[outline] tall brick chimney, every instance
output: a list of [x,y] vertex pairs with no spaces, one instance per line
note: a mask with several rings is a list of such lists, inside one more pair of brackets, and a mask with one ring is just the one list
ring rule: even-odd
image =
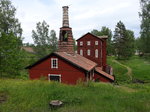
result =
[[66,6],[61,7],[63,8],[63,22],[62,26],[65,27],[69,27],[69,23],[68,10],[68,8],[70,7]]
[[62,7],[63,9],[63,19],[62,23],[63,21],[62,26],[60,29],[59,39],[58,46],[58,52],[65,52],[69,54],[74,54],[74,42],[72,32],[72,28],[69,27],[69,20],[68,11],[69,7],[68,6],[64,6]]

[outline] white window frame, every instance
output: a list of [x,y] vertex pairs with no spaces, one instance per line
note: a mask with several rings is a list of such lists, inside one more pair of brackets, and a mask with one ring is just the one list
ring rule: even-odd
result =
[[80,49],[80,55],[83,56],[83,51],[84,50]]
[[98,49],[95,49],[95,57],[98,58]]
[[89,41],[87,41],[87,45],[91,45],[91,42]]
[[[56,58],[51,58],[51,68],[59,68],[58,67],[58,59]],[[53,60],[56,60],[56,67],[53,65]]]
[[95,45],[98,45],[98,41],[95,41]]
[[50,78],[50,76],[59,76],[60,80],[58,81],[61,82],[61,74],[48,74],[48,80],[51,81]]
[[83,46],[83,41],[80,41],[80,46]]
[[91,50],[89,48],[87,51],[87,55],[90,56],[91,54]]

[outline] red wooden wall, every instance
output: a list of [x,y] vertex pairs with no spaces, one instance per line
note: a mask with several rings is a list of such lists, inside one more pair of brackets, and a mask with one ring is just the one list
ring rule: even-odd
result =
[[94,75],[93,79],[96,81],[97,80],[100,82],[113,82],[111,80],[95,72]]
[[[88,33],[88,34],[85,35],[78,40],[77,39],[77,44],[78,48],[77,51],[79,55],[80,53],[80,49],[84,50],[83,51],[83,56],[97,63],[99,67],[104,67],[105,69],[106,63],[106,39],[103,39],[103,40],[96,37]],[[98,58],[95,57],[95,50],[98,49]],[[91,52],[90,56],[87,55],[87,51],[89,48]],[[91,43],[91,45],[87,45],[87,41],[90,41]],[[83,42],[83,46],[80,46],[80,42],[82,41]],[[98,45],[95,45],[95,41],[98,41]],[[101,49],[102,51],[102,57],[101,54]]]
[[[57,56],[53,55],[51,56],[47,59],[38,64],[30,69],[29,68],[30,79],[38,79],[43,76],[47,78],[48,80],[48,74],[54,74],[59,75],[57,74],[61,75],[61,82],[63,83],[72,84],[76,84],[76,83],[79,79],[84,81],[86,80],[84,71],[81,70],[83,69],[80,69],[71,64]],[[51,68],[51,58],[58,58],[58,68]]]

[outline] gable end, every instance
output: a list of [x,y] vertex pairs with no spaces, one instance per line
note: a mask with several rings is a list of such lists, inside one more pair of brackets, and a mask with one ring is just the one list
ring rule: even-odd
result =
[[101,41],[105,41],[103,39],[89,32],[85,34],[75,41],[78,41],[85,37],[86,35],[90,35],[101,40]]

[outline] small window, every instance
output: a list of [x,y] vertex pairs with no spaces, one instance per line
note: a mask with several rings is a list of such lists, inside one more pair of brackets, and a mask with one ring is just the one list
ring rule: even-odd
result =
[[90,45],[91,44],[90,41],[87,41],[87,45]]
[[95,57],[98,58],[98,49],[96,49],[95,52]]
[[80,55],[83,56],[83,51],[84,50],[80,49]]
[[80,45],[81,46],[83,46],[83,42],[81,40]]
[[56,81],[61,82],[61,75],[55,74],[48,74],[48,79],[51,81]]
[[51,61],[51,68],[58,68],[58,59],[56,58],[52,58]]
[[98,45],[98,41],[95,41],[95,45]]
[[88,48],[87,53],[87,55],[90,56],[90,50]]

